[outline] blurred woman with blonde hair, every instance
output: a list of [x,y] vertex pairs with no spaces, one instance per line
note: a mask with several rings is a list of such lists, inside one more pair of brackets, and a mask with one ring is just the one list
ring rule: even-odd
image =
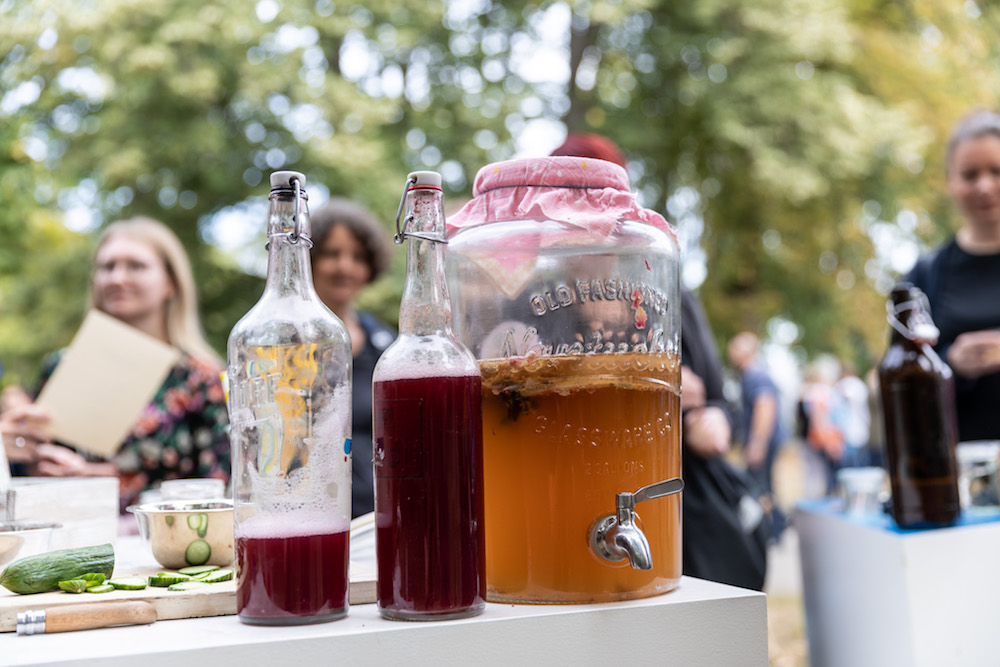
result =
[[[43,476],[115,476],[119,477],[121,509],[138,500],[139,494],[165,480],[189,477],[215,477],[228,482],[230,474],[230,451],[227,414],[221,382],[222,361],[204,338],[198,314],[195,282],[188,257],[176,235],[163,224],[150,218],[139,217],[111,223],[97,240],[89,299],[93,307],[179,350],[179,359],[115,455],[106,461],[96,460],[50,442],[39,429],[38,406],[27,405],[14,409],[33,410],[33,428],[22,433],[5,433],[5,444],[13,439],[19,448],[32,452],[25,459],[28,473]],[[58,352],[46,359],[36,394],[52,374],[62,354]]]
[[[91,284],[90,299],[93,306],[130,324],[194,357],[221,364],[220,358],[205,339],[200,322],[194,277],[186,251],[177,236],[162,223],[147,217],[136,217],[111,223],[98,239],[94,265],[94,279]],[[153,308],[151,320],[137,319],[130,321],[127,313],[115,314],[117,291],[109,292],[103,280],[98,280],[114,268],[108,257],[100,258],[101,253],[110,242],[123,238],[143,243],[159,256],[170,282],[170,289],[162,308]]]

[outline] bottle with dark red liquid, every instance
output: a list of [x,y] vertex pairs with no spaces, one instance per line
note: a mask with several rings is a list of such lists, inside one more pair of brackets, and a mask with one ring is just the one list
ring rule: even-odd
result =
[[268,225],[268,273],[261,300],[233,327],[228,344],[229,415],[232,450],[237,580],[237,614],[244,623],[267,625],[284,625],[329,621],[345,616],[348,609],[348,540],[351,511],[351,342],[344,324],[319,299],[313,287],[309,250],[312,246],[304,176],[294,171],[272,173]]
[[952,524],[960,513],[956,449],[958,440],[952,372],[932,348],[938,333],[931,320],[926,298],[922,291],[906,282],[894,287],[887,307],[892,330],[890,344],[879,367],[883,417],[885,426],[887,462],[892,491],[892,515],[900,527],[919,527]]
[[397,243],[407,242],[407,277],[401,303],[398,338],[380,357],[373,375],[373,422],[378,610],[383,617],[398,620],[433,620],[466,617],[480,613],[485,607],[482,450],[481,377],[476,359],[452,332],[451,308],[444,270],[445,230],[440,174],[425,171],[410,173],[399,214],[407,213],[401,229],[397,218]]

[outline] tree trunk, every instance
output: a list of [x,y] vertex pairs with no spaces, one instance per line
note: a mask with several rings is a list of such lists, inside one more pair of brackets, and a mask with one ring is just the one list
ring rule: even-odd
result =
[[568,85],[569,108],[563,119],[570,133],[583,130],[586,126],[585,119],[589,104],[593,97],[592,91],[580,89],[577,84],[577,76],[587,50],[592,47],[596,48],[596,41],[601,25],[586,19],[587,23],[583,30],[571,26],[569,62],[570,75]]

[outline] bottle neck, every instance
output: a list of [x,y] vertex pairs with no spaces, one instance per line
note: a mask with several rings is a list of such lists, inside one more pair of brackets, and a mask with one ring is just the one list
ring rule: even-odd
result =
[[283,297],[296,296],[305,299],[312,298],[315,294],[312,281],[309,251],[311,244],[309,240],[310,228],[309,215],[305,200],[300,201],[298,214],[300,223],[296,226],[296,203],[294,193],[290,191],[278,190],[271,193],[268,217],[268,266],[265,293]]
[[[908,296],[904,298],[894,298],[893,305],[894,313],[889,316],[896,320],[891,322],[891,335],[890,344],[901,346],[906,349],[915,350],[921,350],[929,343],[933,343],[936,338],[937,333],[927,312],[916,299]],[[928,338],[929,333],[932,337]]]
[[[913,339],[906,335],[894,325],[891,330],[890,344],[904,346],[902,347],[917,349],[917,344]],[[910,319],[909,315],[911,311],[905,311],[897,315],[897,320],[899,325],[905,330],[909,329]]]
[[[452,314],[444,267],[444,256],[446,244],[410,236],[406,236],[407,256],[406,280],[401,302],[399,328],[401,334],[420,335],[451,333]],[[442,206],[442,195],[439,189],[413,189],[408,195],[411,205],[410,220],[406,230],[434,238],[445,239],[445,222]]]

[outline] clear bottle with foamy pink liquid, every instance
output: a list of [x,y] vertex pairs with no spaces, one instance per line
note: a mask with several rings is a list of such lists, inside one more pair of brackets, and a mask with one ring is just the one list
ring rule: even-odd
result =
[[264,291],[258,303],[239,321],[230,334],[228,346],[228,400],[232,449],[237,567],[237,613],[243,622],[264,625],[285,625],[320,622],[342,618],[348,611],[348,541],[351,512],[351,344],[345,325],[318,298],[312,284],[309,250],[311,243],[304,175],[284,170],[272,174],[268,223],[268,272]]
[[[485,608],[482,449],[481,380],[477,360],[452,332],[451,308],[444,272],[445,230],[440,174],[425,171],[410,173],[397,221],[397,243],[407,242],[407,276],[400,310],[399,337],[380,357],[373,376],[373,419],[378,611],[383,617],[398,620],[433,620],[465,617],[480,613]],[[402,229],[398,218],[406,212]]]

